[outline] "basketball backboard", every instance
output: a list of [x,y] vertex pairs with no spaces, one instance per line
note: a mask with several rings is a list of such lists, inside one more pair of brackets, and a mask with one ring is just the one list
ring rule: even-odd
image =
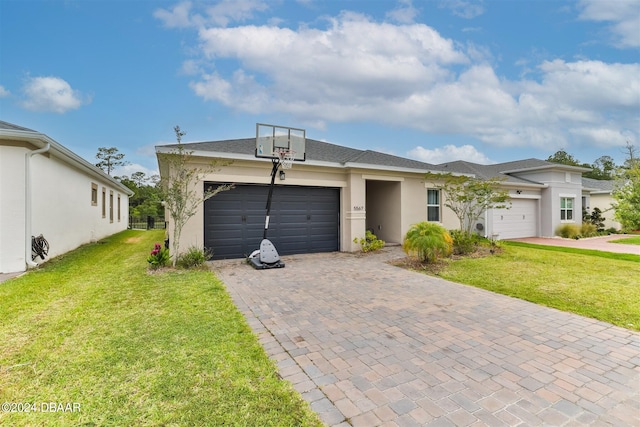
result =
[[304,129],[256,123],[256,147],[255,156],[261,158],[280,159],[278,152],[282,150],[289,150],[294,161],[306,161],[306,155],[305,149],[306,139],[306,133]]

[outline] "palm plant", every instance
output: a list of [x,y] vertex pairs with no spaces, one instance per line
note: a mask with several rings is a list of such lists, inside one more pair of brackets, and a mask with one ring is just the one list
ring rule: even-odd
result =
[[405,252],[411,256],[416,256],[421,262],[433,262],[440,258],[451,256],[453,249],[453,239],[447,230],[443,227],[437,224],[428,222],[421,222],[411,226],[405,236],[402,247]]

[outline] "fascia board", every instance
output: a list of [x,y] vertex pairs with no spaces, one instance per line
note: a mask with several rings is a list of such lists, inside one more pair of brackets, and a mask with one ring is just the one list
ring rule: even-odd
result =
[[512,174],[526,172],[531,172],[540,170],[555,169],[563,171],[588,172],[592,170],[591,168],[587,168],[576,166],[565,165],[559,164],[552,165],[548,165],[538,166],[533,167],[502,171],[499,173],[508,174]]
[[524,183],[506,182],[502,182],[501,181],[500,186],[504,187],[513,188],[533,188],[540,189],[547,188],[550,186],[547,184],[539,183]]

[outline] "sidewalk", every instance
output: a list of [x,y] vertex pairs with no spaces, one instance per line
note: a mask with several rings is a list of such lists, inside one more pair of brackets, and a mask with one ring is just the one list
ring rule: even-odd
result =
[[0,273],[0,283],[2,283],[10,279],[18,276],[25,273],[26,272],[16,272],[12,273]]
[[536,237],[516,239],[511,239],[510,241],[552,246],[556,246],[595,250],[607,252],[632,254],[636,255],[640,255],[640,245],[614,243],[610,243],[611,240],[616,240],[633,237],[633,235],[613,234],[615,235],[602,236],[590,238],[585,238],[577,240],[556,237],[550,238]]

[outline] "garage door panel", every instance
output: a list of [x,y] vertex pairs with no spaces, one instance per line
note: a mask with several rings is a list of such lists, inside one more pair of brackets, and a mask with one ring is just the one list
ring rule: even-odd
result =
[[[281,255],[315,252],[334,251],[339,249],[339,188],[303,187],[276,185],[273,192],[268,237],[274,244]],[[268,193],[268,186],[256,185],[237,185],[234,189],[220,193],[205,202],[205,246],[214,249],[214,259],[245,257],[258,248],[263,235]]]
[[492,221],[493,223],[493,233],[498,235],[498,239],[507,239],[529,237],[533,237],[537,236],[537,199],[511,199],[511,209],[497,209],[493,211]]

